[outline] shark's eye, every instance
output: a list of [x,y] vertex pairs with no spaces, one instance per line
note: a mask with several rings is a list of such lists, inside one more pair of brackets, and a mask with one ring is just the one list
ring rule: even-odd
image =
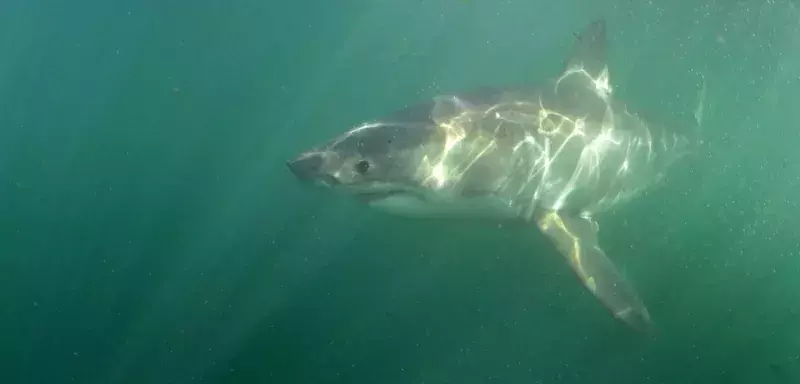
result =
[[364,174],[368,171],[370,167],[370,163],[368,161],[364,160],[359,160],[354,166],[356,172],[363,175]]

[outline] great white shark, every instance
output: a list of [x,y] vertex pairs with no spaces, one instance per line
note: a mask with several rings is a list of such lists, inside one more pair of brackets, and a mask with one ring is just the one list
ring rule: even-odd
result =
[[582,283],[617,319],[639,330],[652,330],[654,323],[648,310],[632,286],[617,269],[598,243],[598,226],[595,216],[637,196],[660,181],[670,166],[694,149],[699,142],[699,128],[702,117],[702,98],[691,122],[684,122],[681,127],[668,127],[647,121],[613,95],[606,58],[606,22],[601,19],[590,23],[576,38],[565,68],[556,76],[537,86],[488,87],[457,94],[445,94],[398,111],[378,120],[358,125],[331,141],[307,151],[287,162],[288,167],[297,178],[354,196],[370,206],[393,214],[421,218],[485,219],[522,221],[544,234],[563,256]]

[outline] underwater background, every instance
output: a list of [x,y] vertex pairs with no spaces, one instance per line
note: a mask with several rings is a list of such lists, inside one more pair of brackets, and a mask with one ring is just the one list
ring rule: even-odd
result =
[[[0,3],[0,383],[799,383],[800,371],[800,27],[798,3],[786,0],[494,0],[189,1],[7,0]],[[634,333],[618,322],[582,287],[549,242],[533,229],[471,222],[429,222],[392,217],[297,182],[284,166],[288,158],[357,124],[438,94],[486,85],[536,81],[558,73],[574,37],[589,21],[602,17],[608,21],[610,77],[616,93],[647,113],[677,115],[693,108],[702,76],[707,84],[702,152],[673,168],[663,186],[599,219],[601,244],[642,295],[659,329],[653,338]]]

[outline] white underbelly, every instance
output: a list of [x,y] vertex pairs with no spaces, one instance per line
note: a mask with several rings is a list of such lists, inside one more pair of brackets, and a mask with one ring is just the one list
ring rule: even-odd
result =
[[424,200],[410,195],[395,195],[383,199],[371,202],[370,207],[399,216],[423,218],[456,218],[475,219],[512,220],[518,218],[519,212],[506,202],[494,197],[479,197],[469,198],[459,197],[455,198],[436,196]]

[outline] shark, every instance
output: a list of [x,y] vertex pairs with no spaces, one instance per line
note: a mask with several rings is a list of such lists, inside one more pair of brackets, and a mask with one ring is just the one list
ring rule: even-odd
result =
[[423,219],[494,220],[521,222],[544,235],[572,269],[584,287],[606,307],[614,318],[637,330],[652,331],[655,323],[641,297],[600,246],[598,216],[658,185],[675,163],[694,150],[700,142],[702,99],[690,121],[670,126],[647,120],[613,92],[607,58],[607,27],[605,19],[596,19],[575,35],[571,51],[559,73],[533,84],[483,87],[439,95],[398,109],[385,116],[350,127],[344,133],[287,160],[287,167],[298,180],[354,197],[370,207],[394,215]]

